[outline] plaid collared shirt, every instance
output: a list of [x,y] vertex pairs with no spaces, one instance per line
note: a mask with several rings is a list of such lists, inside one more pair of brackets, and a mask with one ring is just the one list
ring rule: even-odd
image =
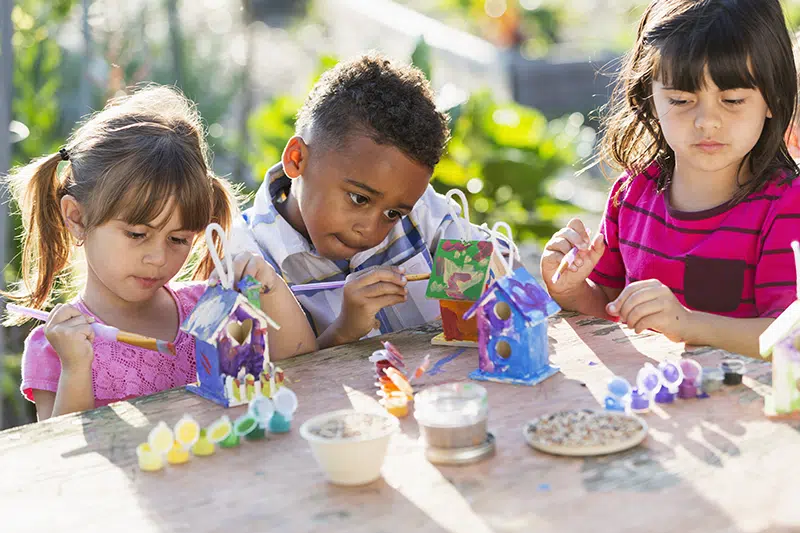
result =
[[[356,254],[349,260],[333,261],[320,256],[306,238],[292,227],[277,211],[274,201],[287,193],[289,181],[279,163],[270,169],[255,196],[253,206],[245,210],[242,216],[235,224],[229,241],[230,253],[245,250],[262,255],[290,285],[343,280],[351,273],[378,266],[404,266],[407,274],[431,272],[432,256],[441,238],[464,238],[462,224],[453,223],[452,212],[460,213],[460,207],[435,191],[430,185],[409,214],[401,219],[378,246]],[[368,336],[391,332],[420,325],[437,319],[439,315],[439,301],[425,298],[427,283],[410,283],[408,287],[408,299],[404,303],[385,308],[378,314],[381,330],[373,330]],[[336,319],[342,307],[343,289],[299,293],[297,297],[318,336]],[[472,224],[467,239],[488,240],[488,232]]]

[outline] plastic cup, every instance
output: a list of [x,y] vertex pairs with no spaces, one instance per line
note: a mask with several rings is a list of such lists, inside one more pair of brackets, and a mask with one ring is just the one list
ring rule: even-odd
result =
[[136,451],[139,467],[142,471],[151,472],[161,470],[164,465],[164,461],[163,454],[158,452],[153,451],[148,443],[142,443],[136,447]]
[[314,458],[331,483],[348,486],[363,485],[374,481],[380,477],[380,471],[384,461],[391,435],[399,428],[399,421],[387,413],[360,412],[353,410],[338,410],[319,415],[308,420],[300,428],[300,434],[309,444]]

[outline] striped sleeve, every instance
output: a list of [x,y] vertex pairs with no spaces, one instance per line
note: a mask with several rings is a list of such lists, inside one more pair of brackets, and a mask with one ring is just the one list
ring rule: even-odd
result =
[[760,257],[756,267],[755,282],[755,299],[759,316],[775,318],[781,314],[797,297],[795,264],[791,244],[792,240],[800,240],[800,179],[796,179],[785,190],[779,199],[774,202],[764,222],[765,231],[762,235],[762,244]]
[[628,176],[622,176],[616,182],[610,192],[606,208],[600,228],[600,232],[604,235],[606,247],[604,254],[588,278],[597,284],[613,288],[625,288],[625,266],[619,250],[619,231],[618,220],[621,202],[615,202],[615,198]]

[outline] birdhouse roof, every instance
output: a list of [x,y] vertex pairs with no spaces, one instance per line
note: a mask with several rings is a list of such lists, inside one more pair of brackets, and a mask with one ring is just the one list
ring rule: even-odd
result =
[[181,329],[200,340],[214,344],[218,335],[227,325],[230,321],[235,320],[234,314],[237,309],[241,309],[253,318],[258,324],[259,329],[268,325],[280,330],[280,326],[261,310],[253,306],[244,295],[236,291],[224,288],[220,283],[206,289],[192,312],[181,325]]
[[536,281],[533,277],[524,267],[520,267],[507,276],[500,278],[492,283],[477,302],[465,313],[464,318],[469,319],[483,306],[496,297],[498,291],[502,292],[515,312],[522,315],[531,325],[536,325],[542,322],[552,315],[560,311],[560,307]]

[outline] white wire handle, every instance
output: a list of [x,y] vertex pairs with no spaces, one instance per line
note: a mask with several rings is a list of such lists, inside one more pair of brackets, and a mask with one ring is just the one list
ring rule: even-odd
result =
[[[457,224],[461,224],[462,230],[462,240],[469,240],[471,226],[469,218],[469,208],[468,201],[464,193],[459,189],[450,189],[445,195],[448,202],[453,220]],[[456,202],[452,197],[457,196],[461,202],[462,212],[463,218],[458,216],[458,213],[455,211],[454,202],[457,206],[459,202]]]
[[[215,222],[206,227],[205,237],[208,249],[218,274],[220,281],[224,288],[229,289],[233,289],[233,278],[234,274],[231,255],[225,252],[228,246],[226,234],[221,226]],[[221,247],[225,262],[225,267],[223,267],[222,261],[219,256],[216,246],[214,245],[213,234],[215,230],[220,236]]]
[[[513,271],[513,263],[514,259],[521,262],[519,250],[513,239],[513,232],[510,226],[505,221],[497,221],[489,231],[491,241],[494,249],[497,253],[501,262],[506,268],[509,273]],[[502,228],[506,230],[504,237],[507,239],[509,246],[509,254],[507,261],[500,250],[500,246],[497,237],[503,234],[498,230]]]

